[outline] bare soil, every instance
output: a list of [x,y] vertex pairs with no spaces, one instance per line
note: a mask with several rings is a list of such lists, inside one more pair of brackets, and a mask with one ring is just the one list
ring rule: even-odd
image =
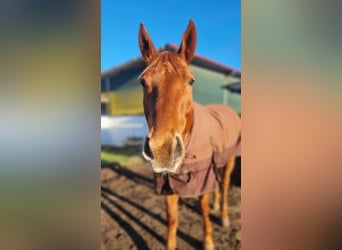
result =
[[[155,194],[153,187],[152,172],[148,164],[142,160],[140,156],[131,156],[127,166],[121,166],[116,163],[102,163],[101,172],[101,250],[129,249],[165,249],[167,226],[164,197]],[[238,179],[237,185],[231,185],[228,197],[230,206],[229,215],[231,223],[230,227],[226,228],[222,227],[220,223],[220,218],[218,213],[211,212],[211,220],[213,224],[213,235],[216,249],[241,249],[241,213],[240,208],[241,194],[240,183]],[[177,249],[202,249],[203,227],[202,217],[198,205],[198,198],[181,198],[179,205],[179,223],[177,237]],[[240,179],[239,172],[236,176]]]

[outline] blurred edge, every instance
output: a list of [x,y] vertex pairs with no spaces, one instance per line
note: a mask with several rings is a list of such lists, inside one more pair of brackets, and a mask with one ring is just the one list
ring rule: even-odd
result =
[[341,249],[342,222],[341,185],[341,167],[340,158],[342,145],[341,86],[342,36],[340,30],[342,3],[337,1],[273,1],[242,1],[242,114],[243,119],[242,210],[242,250],[289,249]]
[[36,1],[6,0],[0,2],[0,114],[0,249],[100,249],[99,234],[99,215],[100,201],[99,193],[100,147],[100,42],[100,1]]
[[[0,162],[1,203],[0,210],[0,249],[95,249],[100,247],[99,228],[100,111],[99,107],[100,51],[99,1],[30,1],[8,0],[1,2],[0,13],[1,60],[0,64]],[[243,1],[242,6],[242,72],[243,154],[242,177],[242,249],[340,249],[341,221],[340,155],[341,141],[341,75],[341,34],[338,28],[341,6],[337,1],[291,1],[278,2],[258,1]]]

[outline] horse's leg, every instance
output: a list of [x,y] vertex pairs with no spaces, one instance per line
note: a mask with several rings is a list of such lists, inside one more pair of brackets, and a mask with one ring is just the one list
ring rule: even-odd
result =
[[214,193],[213,209],[215,211],[219,211],[220,209],[220,202],[221,194],[220,190],[216,190]]
[[228,194],[230,182],[230,176],[235,164],[235,157],[231,157],[229,161],[225,170],[223,178],[222,191],[222,199],[221,216],[222,224],[224,227],[228,227],[230,224],[230,222],[228,214]]
[[214,249],[214,245],[212,237],[212,227],[210,219],[210,210],[209,193],[200,196],[200,205],[202,213],[204,224],[204,236],[205,234],[204,242],[204,246],[205,250],[212,250]]
[[166,198],[167,219],[168,223],[168,228],[167,245],[166,249],[169,250],[174,250],[176,247],[176,237],[178,218],[178,203],[179,197],[176,193],[171,195],[167,195]]

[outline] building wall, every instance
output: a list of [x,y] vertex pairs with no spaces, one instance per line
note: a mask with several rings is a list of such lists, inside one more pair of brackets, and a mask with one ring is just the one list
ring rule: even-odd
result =
[[[111,86],[109,92],[102,92],[100,95],[108,97],[108,111],[107,115],[111,116],[126,115],[134,115],[143,113],[143,108],[142,103],[143,103],[141,86],[137,82],[137,78],[144,68],[142,68],[120,75],[116,77],[111,77],[109,81]],[[106,89],[104,84],[106,80],[102,78],[102,91]]]
[[228,99],[228,106],[232,107],[238,114],[241,114],[241,95],[237,93],[232,93],[227,90],[223,90],[229,93],[227,93]]
[[[241,99],[240,95],[236,94],[228,93],[230,92],[222,88],[223,85],[240,81],[240,78],[229,76],[200,67],[191,65],[191,69],[195,76],[195,82],[193,86],[193,94],[194,100],[202,104],[210,104],[214,103],[221,104],[227,104],[233,108],[238,112],[242,111],[241,110],[241,104],[240,106]],[[225,90],[226,92],[227,103],[224,102],[224,94]]]

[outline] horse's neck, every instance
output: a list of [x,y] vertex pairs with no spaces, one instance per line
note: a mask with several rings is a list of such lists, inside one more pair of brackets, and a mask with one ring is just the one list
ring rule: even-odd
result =
[[186,115],[186,125],[184,131],[184,137],[183,137],[186,143],[187,139],[188,141],[189,136],[191,133],[192,128],[194,123],[194,115],[195,109],[194,111],[194,107],[193,105],[191,109]]

